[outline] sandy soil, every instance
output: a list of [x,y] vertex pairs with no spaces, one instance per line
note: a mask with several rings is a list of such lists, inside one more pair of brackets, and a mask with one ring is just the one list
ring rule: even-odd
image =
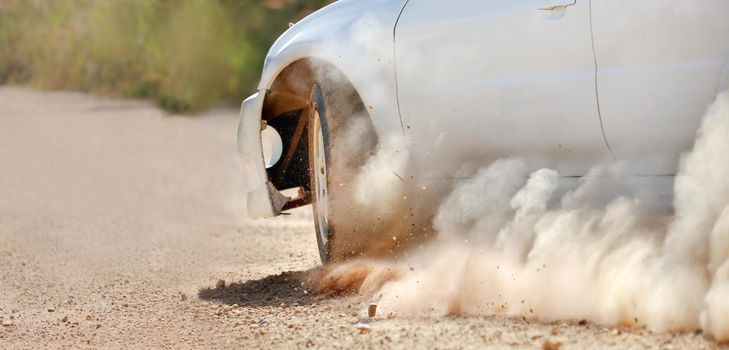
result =
[[243,184],[235,148],[236,110],[216,110],[195,118],[166,115],[146,102],[102,99],[74,93],[45,93],[2,86],[0,96],[0,348],[285,348],[482,348],[487,347],[564,348],[712,348],[716,345],[699,334],[652,334],[643,330],[622,330],[575,322],[537,323],[503,317],[394,319],[364,323],[356,316],[367,305],[356,297],[321,297],[307,291],[301,283],[307,271],[318,266],[318,254],[308,207],[274,220],[250,221],[244,218]]

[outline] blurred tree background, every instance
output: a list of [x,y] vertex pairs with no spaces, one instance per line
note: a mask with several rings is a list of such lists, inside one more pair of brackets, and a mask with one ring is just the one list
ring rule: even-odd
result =
[[0,83],[26,84],[43,89],[75,90],[115,96],[153,99],[166,109],[178,112],[195,112],[219,102],[239,101],[255,89],[266,52],[275,39],[293,23],[333,0],[0,0]]

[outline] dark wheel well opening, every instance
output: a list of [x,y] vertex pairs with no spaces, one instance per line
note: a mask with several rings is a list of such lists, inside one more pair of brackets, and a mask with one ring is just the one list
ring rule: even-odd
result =
[[[277,77],[272,85],[267,91],[264,101],[262,117],[264,123],[272,127],[281,135],[283,146],[283,153],[280,160],[272,167],[267,170],[268,178],[277,190],[300,188],[299,196],[286,204],[283,211],[311,203],[310,192],[310,177],[308,153],[309,144],[307,128],[309,117],[309,106],[312,86],[315,82],[328,85],[331,91],[337,91],[337,103],[360,107],[363,103],[360,97],[344,74],[332,65],[322,60],[316,59],[302,59],[287,66]],[[340,123],[347,123],[345,119]]]

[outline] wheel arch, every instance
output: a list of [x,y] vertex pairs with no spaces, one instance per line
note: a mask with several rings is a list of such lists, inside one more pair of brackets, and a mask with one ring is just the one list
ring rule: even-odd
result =
[[[282,190],[298,187],[308,191],[309,183],[307,152],[308,148],[306,137],[302,131],[300,122],[305,115],[310,97],[312,84],[323,79],[355,91],[357,97],[366,110],[377,137],[392,132],[403,133],[396,93],[394,50],[394,29],[397,18],[406,0],[373,0],[368,2],[352,1],[338,1],[300,21],[287,30],[271,47],[266,57],[258,90],[262,98],[260,114],[261,122],[270,125],[280,133],[284,142],[282,157],[277,164],[266,170],[268,179],[275,189]],[[300,192],[298,197],[286,204],[283,210],[309,203],[309,199]],[[297,151],[286,156],[293,143]],[[294,172],[286,170],[293,164]],[[298,128],[297,140],[292,139]]]
[[318,58],[307,57],[295,60],[281,69],[265,90],[265,94],[261,116],[262,122],[274,128],[282,137],[284,151],[281,159],[276,165],[266,170],[269,179],[276,189],[283,190],[294,188],[301,188],[300,195],[285,205],[284,210],[290,209],[311,203],[311,198],[309,194],[310,178],[308,156],[309,148],[308,135],[306,128],[309,112],[310,99],[314,83],[325,84],[332,86],[333,90],[340,91],[349,98],[357,100],[341,101],[352,105],[359,104],[364,105],[361,95],[347,76],[337,67],[328,61]]

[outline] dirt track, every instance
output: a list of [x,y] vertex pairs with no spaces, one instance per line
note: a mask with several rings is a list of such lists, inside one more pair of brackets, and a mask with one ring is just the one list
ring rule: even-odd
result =
[[126,348],[383,348],[447,348],[520,347],[537,348],[562,342],[562,348],[712,348],[716,346],[699,334],[652,334],[643,330],[630,331],[576,323],[533,323],[502,317],[380,320],[361,327],[358,316],[365,305],[357,297],[323,298],[303,290],[300,279],[319,263],[308,206],[290,216],[264,221],[249,221],[244,218],[243,187],[235,148],[236,110],[215,110],[197,118],[167,116],[146,102],[102,99],[74,93],[41,93],[23,89],[0,87],[0,323],[0,348],[83,347]]

